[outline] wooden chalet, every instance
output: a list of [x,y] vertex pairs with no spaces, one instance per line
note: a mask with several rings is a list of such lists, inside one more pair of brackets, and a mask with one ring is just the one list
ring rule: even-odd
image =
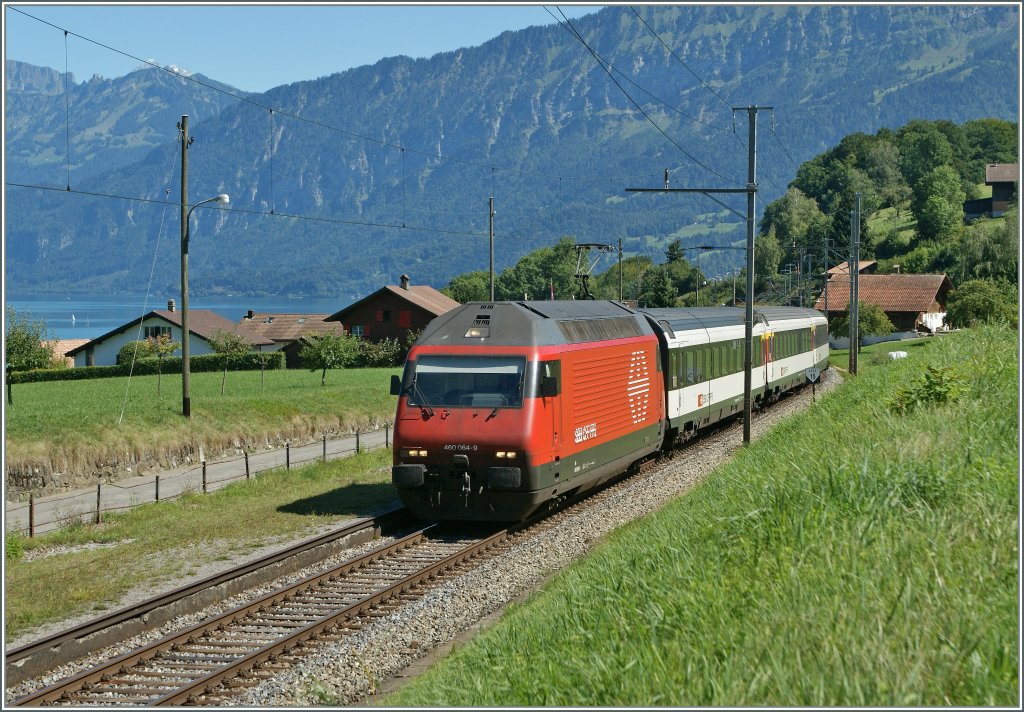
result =
[[1019,164],[987,164],[986,169],[986,177],[985,184],[992,187],[992,197],[966,201],[964,205],[965,221],[969,221],[983,217],[999,217],[1004,215],[1009,206],[1017,201],[1017,188],[1019,181]]
[[[859,278],[859,302],[879,306],[891,321],[897,332],[934,331],[942,326],[947,294],[952,290],[952,284],[945,274],[862,274]],[[850,283],[847,279],[830,279],[828,287],[828,308],[830,313],[848,310],[850,298]],[[824,293],[818,299],[814,308],[824,313]]]
[[346,333],[375,342],[391,339],[404,340],[410,331],[420,331],[434,318],[460,305],[431,286],[411,285],[407,275],[402,275],[399,285],[388,285],[326,318],[326,322],[341,322],[346,325]]

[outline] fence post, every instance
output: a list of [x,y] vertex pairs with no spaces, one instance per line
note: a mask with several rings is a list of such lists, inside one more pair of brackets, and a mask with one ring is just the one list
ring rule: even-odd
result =
[[386,449],[390,447],[389,440],[389,424],[385,423],[385,447]]
[[245,464],[245,472],[247,481],[250,477],[249,457],[247,451],[244,452]]
[[290,471],[290,442],[286,442],[286,469]]
[[360,434],[358,428],[356,431],[356,444],[355,453],[358,455],[360,451]]
[[34,537],[35,529],[35,508],[34,495],[30,494],[29,507],[29,536],[30,538]]
[[207,493],[207,464],[205,460],[202,463],[202,489],[203,493]]
[[155,479],[155,501],[159,503],[160,497],[160,476],[156,474]]
[[95,524],[101,524],[101,484],[99,483],[97,484],[96,507]]
[[327,441],[326,432],[323,436],[323,462],[327,462],[327,447],[326,445]]

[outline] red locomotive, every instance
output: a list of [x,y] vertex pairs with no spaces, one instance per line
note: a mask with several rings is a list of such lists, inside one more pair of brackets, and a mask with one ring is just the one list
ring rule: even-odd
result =
[[432,320],[410,352],[402,379],[394,378],[391,392],[400,395],[395,427],[393,481],[407,507],[423,519],[519,521],[546,504],[595,486],[625,470],[632,464],[657,452],[663,443],[665,422],[658,337],[645,317],[617,303],[598,301],[470,303]]

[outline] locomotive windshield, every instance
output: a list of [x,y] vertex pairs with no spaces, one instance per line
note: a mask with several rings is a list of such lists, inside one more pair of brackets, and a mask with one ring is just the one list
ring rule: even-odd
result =
[[426,407],[520,407],[522,403],[526,362],[525,358],[512,356],[422,355],[416,360],[411,376],[411,383],[407,374],[408,401],[410,405]]

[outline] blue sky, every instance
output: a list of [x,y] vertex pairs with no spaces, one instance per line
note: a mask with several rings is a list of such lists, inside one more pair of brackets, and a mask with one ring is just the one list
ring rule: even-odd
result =
[[[107,78],[122,76],[140,66],[136,60],[77,37],[82,36],[125,53],[166,66],[173,64],[245,90],[259,92],[284,84],[316,78],[400,54],[419,57],[481,44],[505,31],[556,22],[541,4],[497,5],[356,5],[339,3],[315,5],[254,4],[240,5],[125,5],[4,3],[5,57],[63,71],[67,54],[67,67],[79,83],[97,74]],[[570,19],[598,11],[601,6],[563,4],[557,5]],[[63,31],[16,12],[15,8],[70,32],[66,51]]]

